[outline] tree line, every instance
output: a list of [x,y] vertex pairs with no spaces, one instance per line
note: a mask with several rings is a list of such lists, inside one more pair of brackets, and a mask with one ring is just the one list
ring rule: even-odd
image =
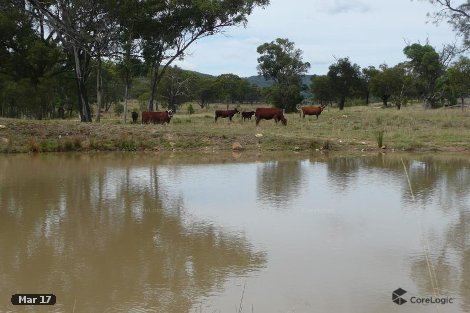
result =
[[[391,101],[398,110],[411,99],[419,99],[423,100],[425,108],[435,108],[446,104],[455,105],[459,99],[463,105],[464,98],[470,95],[470,58],[463,56],[457,57],[462,50],[453,45],[445,45],[439,53],[429,44],[414,43],[406,46],[403,50],[407,60],[392,67],[382,63],[378,68],[370,66],[361,69],[360,66],[350,61],[348,57],[336,59],[334,63],[330,65],[327,75],[312,75],[310,88],[313,98],[323,105],[335,101],[341,111],[344,107],[347,99],[356,98],[364,99],[364,103],[368,105],[371,96],[380,99],[386,108]],[[307,86],[301,86],[301,77],[311,65],[302,61],[302,54],[299,49],[295,49],[294,44],[287,39],[278,38],[274,41],[258,47],[258,52],[263,55],[258,59],[259,64],[258,70],[265,78],[274,80],[274,85],[270,90],[268,94],[273,96],[272,102],[277,106],[289,111],[294,111],[297,104],[303,100],[299,92]]]
[[[96,121],[100,120],[100,113],[106,100],[104,92],[107,75],[112,74],[119,78],[119,82],[123,87],[124,108],[127,112],[127,102],[134,80],[144,64],[150,82],[147,110],[154,111],[158,88],[175,59],[183,58],[188,47],[200,39],[220,33],[230,26],[246,25],[248,17],[255,7],[263,7],[269,4],[269,0],[242,0],[238,1],[224,0],[219,1],[203,0],[196,1],[184,0],[163,1],[159,0],[136,1],[132,0],[111,1],[63,0],[42,1],[38,0],[5,0],[0,3],[0,93],[0,113],[4,116],[17,116],[26,115],[41,119],[58,108],[58,112],[64,112],[68,109],[78,111],[82,122],[92,121],[90,102],[92,85],[96,94]],[[75,103],[71,108],[65,107],[73,98]],[[113,67],[108,72],[106,67]]]
[[[384,106],[388,106],[391,101],[399,109],[411,99],[422,99],[425,108],[434,108],[446,104],[455,105],[460,100],[463,110],[464,98],[470,95],[470,59],[462,54],[470,48],[470,0],[460,4],[450,0],[422,0],[428,1],[435,6],[437,11],[429,15],[436,23],[446,21],[453,27],[455,32],[464,40],[461,48],[454,44],[447,44],[439,52],[428,43],[424,44],[419,43],[407,44],[402,51],[408,60],[392,67],[384,63],[377,68],[371,66],[361,69],[359,65],[351,62],[348,57],[336,59],[334,63],[330,65],[327,75],[314,75],[311,80],[310,91],[315,99],[322,104],[336,102],[341,111],[344,107],[347,99],[356,98],[363,98],[368,105],[370,97],[374,96],[382,100]],[[274,41],[259,46],[257,50],[261,55],[258,59],[258,73],[266,78],[274,81],[274,86],[270,90],[268,94],[275,105],[289,111],[294,111],[296,106],[302,99],[300,92],[308,87],[300,84],[300,77],[306,73],[310,67],[310,63],[302,61],[302,51],[295,48],[294,43],[285,38],[279,38]]]
[[[0,115],[11,117],[25,116],[39,119],[68,116],[78,112],[82,122],[92,121],[92,103],[96,103],[95,118],[99,122],[101,110],[109,110],[111,103],[123,102],[124,120],[127,116],[127,99],[134,98],[145,104],[142,110],[154,111],[160,103],[175,110],[184,101],[196,101],[202,109],[212,102],[234,103],[267,101],[287,111],[294,111],[297,104],[303,101],[305,92],[311,92],[315,100],[322,104],[336,102],[341,110],[350,98],[362,98],[368,104],[370,97],[379,98],[385,107],[392,103],[399,109],[411,99],[422,99],[426,108],[435,108],[445,103],[454,104],[468,96],[470,88],[470,60],[463,56],[456,58],[462,50],[453,45],[444,46],[439,52],[429,44],[408,44],[403,51],[408,60],[391,67],[386,64],[361,68],[347,57],[336,59],[326,75],[313,75],[310,87],[303,84],[301,78],[310,68],[309,62],[303,62],[302,51],[284,37],[258,46],[258,73],[274,84],[267,88],[260,88],[233,74],[225,74],[215,77],[183,70],[172,65],[175,60],[183,58],[188,47],[202,38],[220,33],[228,27],[247,24],[247,18],[256,6],[268,6],[269,0],[218,1],[204,0],[195,1],[183,0],[166,1],[156,0],[87,1],[83,0],[4,0],[0,4]],[[433,18],[447,19],[464,39],[464,48],[469,46],[469,5],[452,6],[452,1],[430,1],[441,8]]]
[[349,97],[361,97],[365,99],[365,103],[369,103],[369,97],[374,96],[380,99],[386,108],[392,102],[398,110],[412,99],[421,99],[425,108],[434,108],[444,105],[456,105],[459,99],[463,105],[464,98],[470,95],[470,61],[469,57],[461,56],[450,64],[450,58],[446,58],[446,49],[450,49],[451,45],[446,47],[439,53],[429,44],[414,43],[406,46],[403,51],[408,60],[391,67],[386,64],[382,64],[377,68],[370,66],[362,69],[347,58],[338,59],[334,64],[330,66],[327,75],[312,77],[312,91],[321,103],[326,103],[338,99],[339,108],[343,110],[345,101]]

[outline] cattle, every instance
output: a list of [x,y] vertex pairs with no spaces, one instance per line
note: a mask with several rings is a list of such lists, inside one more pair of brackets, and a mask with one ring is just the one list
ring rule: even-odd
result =
[[169,123],[173,115],[173,114],[172,110],[166,110],[168,111],[158,112],[142,112],[142,124],[147,123],[160,124]]
[[250,119],[250,121],[252,117],[255,113],[254,111],[251,111],[247,112],[243,112],[241,113],[243,121],[246,119]]
[[138,113],[134,111],[130,113],[132,114],[131,115],[132,117],[133,123],[137,123],[138,115]]
[[216,110],[215,113],[215,122],[217,122],[217,120],[219,117],[226,118],[228,117],[231,122],[234,115],[239,113],[238,109],[236,108],[232,110]]
[[297,109],[299,110],[300,114],[302,114],[303,118],[305,118],[305,115],[316,115],[316,116],[318,120],[318,117],[324,109],[326,107],[323,105],[319,106],[321,107],[315,106],[307,106],[299,107],[298,105]]
[[255,113],[256,121],[256,125],[258,125],[260,120],[263,119],[269,120],[273,118],[275,122],[281,121],[284,126],[287,125],[287,121],[285,118],[282,110],[277,108],[257,108]]

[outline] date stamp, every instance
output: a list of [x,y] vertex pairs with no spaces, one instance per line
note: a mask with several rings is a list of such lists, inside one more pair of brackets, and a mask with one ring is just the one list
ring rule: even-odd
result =
[[11,303],[14,305],[54,305],[56,302],[56,296],[53,294],[14,294],[11,298]]

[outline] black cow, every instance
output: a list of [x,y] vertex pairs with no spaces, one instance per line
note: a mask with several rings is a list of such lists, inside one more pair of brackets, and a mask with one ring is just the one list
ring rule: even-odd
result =
[[137,123],[138,115],[138,113],[134,111],[130,113],[132,114],[131,115],[132,117],[133,123]]

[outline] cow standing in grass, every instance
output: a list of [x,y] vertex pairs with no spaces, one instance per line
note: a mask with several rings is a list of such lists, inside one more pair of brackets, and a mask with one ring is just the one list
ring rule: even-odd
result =
[[320,107],[316,106],[307,106],[299,107],[298,105],[297,109],[302,115],[303,118],[305,118],[305,115],[316,115],[317,119],[326,106],[322,105]]
[[134,111],[132,112],[131,113],[132,119],[134,124],[137,123],[138,115],[138,113]]
[[236,108],[232,110],[216,110],[215,113],[215,122],[217,122],[217,120],[220,116],[222,118],[226,118],[228,117],[231,122],[234,115],[239,113],[238,109]]
[[282,110],[277,108],[257,108],[255,113],[256,121],[256,125],[258,125],[260,120],[263,119],[269,120],[273,118],[275,122],[281,121],[284,126],[288,125],[287,124],[287,120],[285,118]]
[[160,124],[169,123],[173,115],[173,114],[172,110],[166,110],[168,111],[158,112],[142,112],[142,123],[145,124],[151,123],[156,124]]
[[241,113],[243,121],[246,119],[250,119],[250,121],[252,117],[255,113],[255,111],[251,111],[247,112],[243,112]]

